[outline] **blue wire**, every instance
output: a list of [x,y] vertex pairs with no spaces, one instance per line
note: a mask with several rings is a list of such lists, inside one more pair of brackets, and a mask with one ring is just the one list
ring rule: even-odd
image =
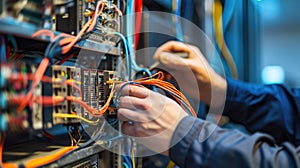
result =
[[[180,100],[180,102],[189,113],[191,114],[193,113],[189,110],[188,106],[184,101]],[[166,90],[167,92],[173,95],[179,99],[181,98],[176,94],[168,90]]]
[[136,24],[133,23],[133,17],[132,13],[133,15],[134,5],[134,0],[131,0],[127,1],[127,7],[126,12],[127,10],[126,17],[126,33],[130,49],[133,42],[133,33],[134,27],[132,26]]
[[226,1],[224,6],[223,13],[223,27],[224,33],[228,27],[229,24],[231,19],[232,19],[233,14],[236,6],[236,0],[228,0],[230,1]]
[[132,53],[133,53],[131,49],[133,49],[127,44],[129,44],[125,37],[121,33],[115,32],[114,33],[114,34],[119,36],[122,40],[124,44],[126,57],[126,63],[129,79],[130,82],[132,79],[131,75],[132,69],[135,71],[143,71],[147,73],[147,75],[151,76],[151,72],[148,69],[139,67],[136,63],[134,59],[132,57]]
[[136,24],[133,23],[133,18],[131,17],[135,16],[131,14],[133,14],[134,6],[134,0],[130,0],[132,1],[128,1],[127,3],[126,24],[126,31],[128,42],[127,41],[128,50],[130,54],[129,54],[131,61],[132,68],[133,70],[139,72],[137,71],[142,71],[147,73],[147,75],[151,76],[151,72],[148,69],[139,67],[136,63],[132,56],[133,52],[132,43],[133,45],[133,38],[134,32],[133,34],[134,27],[132,26]]
[[187,1],[183,1],[182,4],[182,5],[184,9],[184,11],[182,11],[182,14],[184,17],[185,18],[191,21],[192,21],[193,14],[194,10],[193,6],[194,4],[194,0],[185,0]]
[[6,60],[6,54],[5,41],[4,36],[1,35],[0,37],[0,41],[1,53],[0,51],[1,57],[1,62],[7,61]]
[[[150,71],[146,68],[142,68],[138,66],[132,56],[133,50],[132,52],[132,47],[131,47],[128,45],[129,57],[131,61],[131,65],[133,70],[139,72],[139,71],[143,71],[143,72],[147,73],[148,76],[151,76],[152,75]],[[128,44],[130,43],[126,43]]]
[[[124,88],[126,86],[130,84],[141,84],[139,82],[135,82],[129,81],[122,84],[122,85],[116,94],[116,96],[114,100],[118,100],[120,98],[120,94],[121,92]],[[116,106],[118,106],[118,103],[115,101]]]
[[130,82],[132,80],[131,73],[132,72],[130,64],[131,62],[129,54],[127,45],[128,45],[126,40],[124,36],[120,33],[116,32],[115,32],[112,34],[118,35],[122,40],[124,44],[125,51],[126,57],[126,67],[128,72],[127,72],[128,74],[128,78]]
[[126,164],[128,163],[123,162],[123,164],[125,168],[129,168],[130,167]]
[[176,34],[177,38],[179,41],[183,41],[183,35],[181,21],[181,0],[177,0],[175,12],[177,22],[176,25]]
[[96,29],[97,25],[98,22],[99,24],[100,18],[101,17],[98,17],[95,25],[92,31],[93,33]]
[[123,156],[125,163],[127,163],[128,167],[131,168],[132,168],[131,162],[130,161],[128,157],[127,156]]

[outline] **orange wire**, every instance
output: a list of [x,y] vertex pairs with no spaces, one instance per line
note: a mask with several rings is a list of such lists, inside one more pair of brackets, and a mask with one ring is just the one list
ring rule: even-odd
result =
[[35,79],[32,83],[31,88],[28,93],[27,93],[25,98],[24,100],[17,109],[18,114],[19,113],[22,112],[22,111],[26,106],[30,100],[33,94],[33,92],[35,88],[42,78],[47,67],[49,63],[49,59],[48,58],[44,58],[40,64],[40,65],[37,70],[35,74]]
[[3,157],[2,155],[3,153],[4,139],[5,139],[4,134],[1,135],[0,144],[0,168],[3,164],[2,156]]
[[55,38],[54,34],[51,30],[43,29],[41,30],[39,30],[32,35],[33,38],[38,37],[44,35],[49,36],[51,40],[51,41]]
[[153,75],[149,77],[146,77],[134,80],[134,82],[138,82],[147,80],[155,78],[156,79],[158,79],[163,80],[164,78],[164,76],[162,72],[160,71],[158,72]]
[[37,102],[41,102],[42,105],[49,105],[53,106],[62,102],[66,100],[65,99],[64,97],[60,97],[56,96],[55,97],[51,96],[45,96],[41,97],[38,97],[33,101]]
[[85,109],[92,115],[95,116],[101,116],[105,113],[109,106],[113,96],[114,92],[115,91],[112,91],[104,106],[99,110],[94,109],[88,105],[83,101],[71,96],[67,96],[66,99],[67,100],[72,101],[77,103]]
[[12,163],[3,163],[2,156],[3,158],[3,149],[5,137],[3,134],[1,141],[0,148],[0,167],[7,168],[18,168],[18,166],[16,164]]
[[[64,97],[54,96],[56,97],[48,96],[38,96],[33,99],[33,100],[28,103],[29,104],[33,103],[33,102],[42,104],[43,105],[51,105],[53,106],[62,102],[66,100],[65,99]],[[18,96],[10,96],[9,99],[10,103],[13,104],[21,104],[23,101],[25,97],[24,95],[20,95]]]
[[[70,34],[60,33],[59,35],[55,36],[53,32],[49,30],[43,29],[36,32],[31,36],[33,37],[37,37],[42,35],[46,35],[50,37],[52,42],[53,41],[54,41],[61,37],[65,37],[58,43],[62,46],[64,46],[62,49],[62,54],[65,54],[71,50],[71,49],[76,43],[82,35],[86,32],[91,32],[94,28],[97,22],[97,19],[101,14],[104,8],[104,4],[102,1],[98,1],[97,3],[93,17],[87,22],[76,36],[68,35]],[[101,5],[101,9],[100,6],[100,4]],[[100,11],[99,9],[100,8]]]
[[[41,80],[43,82],[51,83],[64,84],[68,85],[74,88],[79,92],[80,96],[81,97],[82,97],[82,93],[80,87],[75,84],[73,84],[75,83],[70,81],[66,80],[68,81],[59,82],[53,81],[53,79],[52,78],[47,76],[43,76]],[[19,80],[21,81],[26,79],[27,80],[35,80],[35,76],[32,74],[28,74],[24,75],[23,73],[17,73],[16,75],[12,75],[10,78],[10,80]]]
[[[62,54],[66,54],[67,52],[71,50],[71,49],[79,39],[84,33],[84,32],[88,32],[92,31],[96,23],[97,19],[97,18],[98,17],[99,17],[102,12],[104,8],[104,5],[102,5],[100,11],[97,13],[96,14],[96,11],[94,16],[98,15],[97,16],[97,17],[96,17],[94,17],[86,23],[76,37],[68,44],[66,43],[71,40],[70,39],[62,42],[62,43],[67,44],[67,45],[63,47],[62,52]],[[103,2],[99,1],[98,2],[96,9],[97,11],[98,9],[102,3]]]
[[92,18],[92,22],[90,27],[88,28],[87,32],[89,32],[93,30],[96,24],[98,16],[100,4],[101,6],[102,6],[101,13],[102,11],[104,6],[105,5],[101,5],[102,3],[101,1],[98,1],[96,7],[94,14]]
[[[147,77],[136,80],[133,81],[135,82],[139,82],[140,84],[149,85],[153,85],[158,87],[162,89],[174,93],[170,95],[183,107],[182,103],[180,102],[183,101],[187,106],[187,107],[193,116],[196,117],[197,115],[193,108],[190,104],[186,97],[173,85],[171,83],[164,81],[163,82],[164,76],[164,74],[160,71],[150,77]],[[174,94],[176,95],[173,95]]]
[[73,150],[78,147],[76,146],[70,146],[66,147],[63,147],[65,148],[61,149],[57,152],[53,154],[51,154],[41,157],[35,158],[31,160],[26,162],[24,165],[26,168],[37,167],[39,167],[49,163],[53,162],[72,150]]
[[72,42],[77,38],[75,37],[67,37],[65,38],[61,40],[60,40],[59,44],[62,46],[66,45]]
[[[68,146],[70,147],[65,147],[61,149],[57,152],[56,153],[45,156],[40,157],[32,159],[32,160],[26,162],[24,165],[26,168],[39,167],[49,163],[53,162],[69,152],[74,149],[78,147],[76,146]],[[16,168],[19,166],[15,164],[13,163],[4,163],[2,162],[3,152],[4,138],[5,138],[3,134],[1,141],[0,148],[0,167],[7,168]]]
[[17,165],[13,163],[3,163],[3,168],[18,168],[18,165]]
[[61,37],[70,38],[75,38],[75,36],[69,34],[63,33],[58,34],[60,35],[54,36],[56,37],[52,40],[55,41],[59,38]]

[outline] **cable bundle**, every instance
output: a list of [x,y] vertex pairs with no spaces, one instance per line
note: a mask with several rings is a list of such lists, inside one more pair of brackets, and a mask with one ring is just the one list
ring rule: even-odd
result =
[[196,113],[185,96],[173,85],[170,83],[166,81],[163,81],[164,77],[164,74],[161,72],[159,72],[149,77],[139,79],[132,81],[126,82],[123,84],[118,92],[116,97],[119,98],[120,96],[120,91],[127,85],[135,85],[139,86],[144,85],[150,85],[155,86],[165,91],[171,95],[176,101],[178,103],[189,113],[193,115],[194,117],[198,117]]

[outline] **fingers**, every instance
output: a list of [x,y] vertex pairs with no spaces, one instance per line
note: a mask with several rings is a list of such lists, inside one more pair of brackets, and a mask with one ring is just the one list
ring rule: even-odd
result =
[[175,41],[170,41],[164,44],[160,47],[157,50],[154,55],[154,59],[156,60],[160,60],[160,56],[162,52],[185,52],[189,54],[189,58],[192,58],[196,55],[192,54],[192,52],[196,52],[198,49],[197,47],[190,45]]
[[[200,51],[197,47],[179,42],[174,41],[170,41],[161,46],[155,53],[154,55],[154,59],[159,60],[163,64],[169,68],[174,69],[185,69],[191,66],[191,64],[201,57],[203,57],[201,52]],[[184,52],[188,54],[188,58],[183,58],[175,54],[171,54],[173,53]]]
[[130,121],[131,122],[142,122],[139,120],[143,119],[141,117],[141,114],[138,113],[138,111],[129,110],[129,109],[122,108],[118,110],[118,114],[117,114],[120,121],[126,122]]
[[157,50],[154,55],[154,59],[158,60],[160,56],[161,52],[185,52],[190,53],[190,49],[188,48],[186,44],[180,42],[174,41],[170,41],[164,44],[160,47]]
[[[123,87],[120,94],[122,94],[119,96],[131,96],[139,98],[145,98],[149,96],[151,91],[149,89],[140,87],[138,86],[130,85],[126,85],[128,86]],[[116,91],[117,90],[121,89],[122,85],[117,85],[116,87]]]
[[151,108],[149,104],[149,102],[145,102],[145,100],[144,99],[128,96],[123,96],[125,97],[120,97],[119,104],[119,108],[124,108],[134,110],[146,110]]
[[160,55],[160,62],[166,66],[173,69],[181,69],[185,67],[188,67],[187,60],[188,59],[182,58],[174,54],[165,52],[162,52]]

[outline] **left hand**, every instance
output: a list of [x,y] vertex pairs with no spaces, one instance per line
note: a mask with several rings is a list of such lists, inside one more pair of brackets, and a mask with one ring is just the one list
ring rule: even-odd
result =
[[[129,85],[124,87],[121,92],[122,97],[120,97],[118,114],[118,118],[123,121],[122,128],[122,132],[127,135],[137,137],[144,137],[142,143],[150,149],[160,153],[162,152],[167,155],[171,140],[173,134],[176,128],[179,123],[187,114],[176,102],[169,98],[158,93],[152,91],[148,89],[131,85]],[[133,124],[128,123],[132,122]]]

